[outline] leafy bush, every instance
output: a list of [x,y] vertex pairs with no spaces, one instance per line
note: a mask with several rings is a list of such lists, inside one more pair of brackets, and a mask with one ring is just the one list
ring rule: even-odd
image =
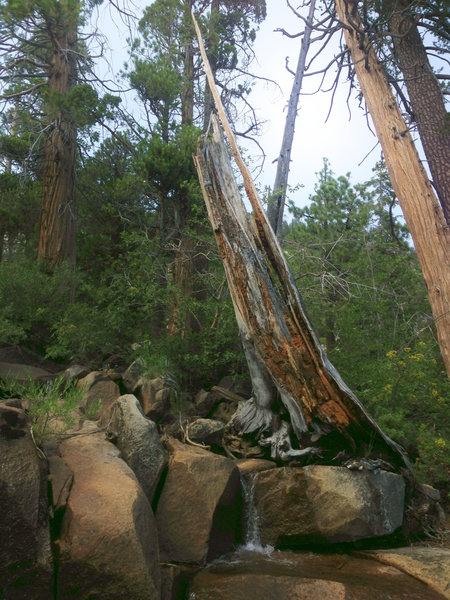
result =
[[378,377],[374,375],[371,388],[365,391],[363,400],[387,434],[404,446],[408,451],[420,479],[425,482],[440,485],[440,482],[448,482],[450,471],[450,456],[448,451],[450,444],[450,424],[448,418],[450,399],[448,378],[434,341],[420,340],[413,345],[399,350],[388,351],[383,361],[378,362]]
[[165,333],[156,339],[145,339],[141,340],[134,354],[134,358],[139,359],[143,365],[144,372],[150,376],[161,375],[168,371],[182,389],[189,392],[195,392],[202,387],[207,389],[218,382],[226,374],[241,373],[247,369],[230,300],[229,298],[221,302],[220,307],[212,300],[201,303],[191,298],[183,308],[201,316],[201,327],[196,331],[191,331],[186,335],[179,331],[169,336]]
[[22,259],[12,262],[0,262],[0,339],[4,342],[14,344],[21,344],[25,343],[35,348],[42,350],[46,345],[52,325],[65,310],[70,299],[73,275],[68,266],[61,266],[50,277],[35,261]]
[[33,435],[37,445],[41,444],[45,438],[52,434],[65,432],[74,425],[73,411],[80,405],[84,392],[82,387],[76,387],[76,383],[72,381],[66,381],[60,376],[52,381],[46,382],[37,382],[29,378],[23,382],[12,378],[0,381],[0,396],[5,397],[17,397],[25,401],[28,406],[27,411],[31,418]]

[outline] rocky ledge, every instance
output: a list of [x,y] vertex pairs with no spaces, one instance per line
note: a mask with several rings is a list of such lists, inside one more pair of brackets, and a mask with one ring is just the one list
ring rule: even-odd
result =
[[[26,399],[5,399],[0,405],[0,596],[1,600],[32,600],[67,599],[126,600],[237,599],[305,597],[312,598],[351,598],[358,600],[389,597],[428,600],[450,597],[448,588],[450,551],[447,547],[398,546],[405,538],[405,497],[411,502],[409,483],[400,475],[378,468],[373,470],[296,462],[283,466],[262,456],[246,438],[240,442],[240,453],[231,453],[223,439],[224,427],[246,386],[223,382],[213,392],[202,392],[181,412],[163,378],[145,379],[136,367],[120,373],[108,371],[87,373],[83,368],[71,367],[63,376],[79,379],[83,392],[79,407],[73,412],[74,428],[61,434],[61,428],[37,447]],[[414,511],[437,531],[442,514],[437,491],[423,487]],[[250,531],[259,537],[250,554],[244,547]],[[54,373],[40,371],[33,374],[42,381],[54,377]],[[303,552],[320,548],[326,553]],[[15,366],[13,372],[25,372]]]

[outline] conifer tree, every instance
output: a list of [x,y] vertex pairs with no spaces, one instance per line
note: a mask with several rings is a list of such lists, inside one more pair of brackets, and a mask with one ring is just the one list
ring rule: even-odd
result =
[[201,319],[186,308],[189,297],[200,306],[205,299],[202,285],[195,281],[207,270],[206,252],[203,246],[205,211],[192,160],[199,134],[207,125],[212,107],[196,45],[190,10],[198,11],[210,55],[230,114],[246,113],[245,135],[250,136],[259,126],[247,98],[250,89],[247,79],[240,74],[247,72],[251,56],[251,45],[255,37],[255,29],[265,16],[265,0],[223,2],[218,0],[203,2],[191,0],[157,0],[147,7],[139,24],[140,38],[135,40],[131,49],[127,76],[145,110],[147,132],[143,132],[148,182],[158,194],[158,217],[162,242],[170,247],[167,280],[174,284],[174,299],[169,320],[169,331],[184,336],[201,328]]
[[37,257],[50,270],[65,260],[75,262],[75,227],[76,223],[75,174],[78,128],[95,122],[112,100],[111,96],[100,100],[96,91],[83,80],[83,70],[88,62],[88,54],[84,40],[79,40],[79,31],[85,20],[92,3],[78,0],[44,0],[40,2],[27,2],[23,0],[3,0],[0,4],[0,47],[1,101],[6,114],[14,105],[21,120],[26,112],[33,118],[34,131],[29,150],[38,158],[39,167],[37,175],[41,182],[41,199]]

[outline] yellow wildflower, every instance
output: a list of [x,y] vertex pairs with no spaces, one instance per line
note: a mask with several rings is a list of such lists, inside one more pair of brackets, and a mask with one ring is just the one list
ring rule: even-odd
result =
[[387,352],[386,357],[390,359],[392,359],[396,357],[397,353],[397,351],[393,350],[391,350]]
[[446,448],[446,440],[441,437],[440,437],[435,440],[434,441],[434,445],[442,449]]

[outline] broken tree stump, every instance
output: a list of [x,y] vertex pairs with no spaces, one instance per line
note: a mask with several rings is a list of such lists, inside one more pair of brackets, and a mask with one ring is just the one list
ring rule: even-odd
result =
[[232,420],[239,433],[258,433],[260,445],[270,445],[272,457],[286,459],[316,452],[335,453],[344,450],[352,456],[369,456],[383,458],[398,468],[408,465],[403,450],[385,435],[344,382],[328,360],[306,315],[301,299],[281,250],[261,207],[251,215],[247,213],[236,182],[218,119],[213,114],[209,133],[200,142],[195,161],[209,215],[225,270],[253,386],[253,397],[242,405]]
[[326,460],[331,460],[336,454],[387,461],[397,470],[410,467],[403,449],[388,437],[370,416],[327,358],[305,312],[300,295],[278,242],[267,219],[248,170],[240,154],[215,85],[197,23],[192,14],[209,86],[235,161],[242,174],[245,190],[253,211],[251,215],[247,212],[236,182],[217,115],[211,115],[209,132],[199,141],[198,151],[194,159],[208,212],[224,267],[253,387],[253,397],[241,404],[231,422],[239,434],[257,434],[259,445],[271,447],[271,457],[283,460],[319,453]]

